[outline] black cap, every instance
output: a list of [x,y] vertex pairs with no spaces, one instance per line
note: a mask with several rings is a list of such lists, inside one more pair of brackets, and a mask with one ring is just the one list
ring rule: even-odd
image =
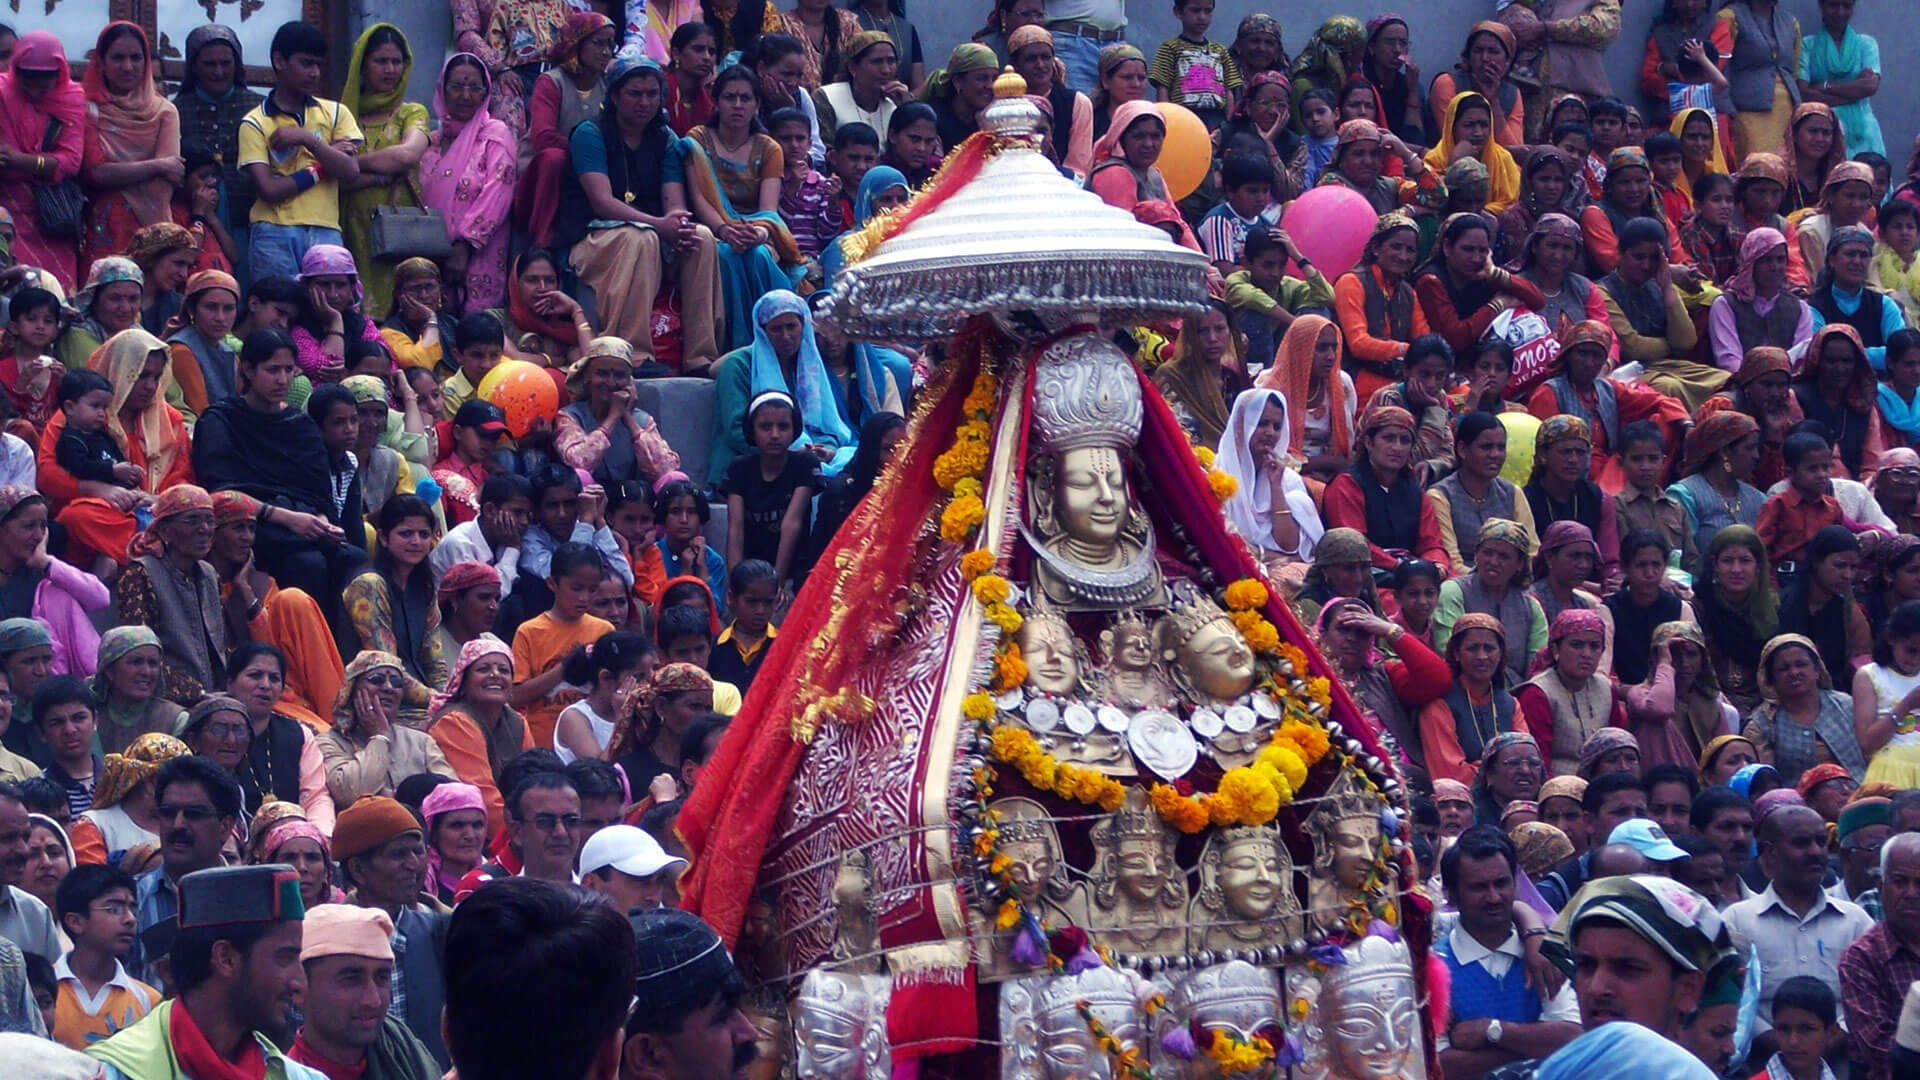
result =
[[462,404],[456,413],[453,421],[453,425],[476,428],[485,434],[504,435],[508,430],[503,411],[496,404],[480,399],[473,399]]

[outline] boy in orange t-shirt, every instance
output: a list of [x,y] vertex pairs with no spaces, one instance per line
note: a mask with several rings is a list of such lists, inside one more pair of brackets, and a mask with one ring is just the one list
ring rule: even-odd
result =
[[599,550],[585,544],[569,542],[561,544],[554,551],[547,580],[554,597],[550,610],[522,624],[515,633],[512,647],[516,678],[510,698],[512,706],[523,715],[534,747],[551,748],[559,712],[573,697],[559,696],[564,659],[575,649],[588,646],[615,628],[608,621],[589,614],[591,598],[607,570]]
[[56,900],[61,927],[71,937],[72,949],[54,965],[58,982],[52,1038],[71,1049],[82,1052],[92,1044],[114,1036],[145,1016],[162,999],[158,990],[129,976],[121,962],[131,949],[137,929],[134,879],[119,868],[85,863],[72,869],[57,889]]

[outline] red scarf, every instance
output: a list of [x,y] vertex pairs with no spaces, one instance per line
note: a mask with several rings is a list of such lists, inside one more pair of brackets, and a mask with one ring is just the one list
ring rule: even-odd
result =
[[510,280],[509,293],[509,310],[514,324],[524,331],[530,331],[565,345],[579,345],[584,343],[580,341],[576,324],[567,317],[551,319],[536,312],[531,303],[531,299],[515,274]]
[[182,1073],[200,1080],[264,1080],[266,1073],[266,1059],[257,1039],[248,1036],[239,1062],[230,1062],[213,1049],[183,1003],[176,1002],[168,1018],[169,1038]]

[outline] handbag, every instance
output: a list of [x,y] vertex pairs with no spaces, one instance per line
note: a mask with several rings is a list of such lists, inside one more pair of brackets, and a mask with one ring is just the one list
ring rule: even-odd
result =
[[[52,239],[71,240],[80,238],[84,229],[85,195],[77,180],[71,178],[57,183],[32,185],[32,189],[40,232]],[[56,148],[62,122],[56,118],[50,118],[43,138],[42,153],[51,153]]]
[[388,204],[373,208],[370,223],[370,243],[373,256],[382,262],[396,263],[415,256],[442,262],[452,254],[452,243],[448,235],[444,216],[439,210],[425,207],[404,207],[396,205],[398,184],[389,187]]

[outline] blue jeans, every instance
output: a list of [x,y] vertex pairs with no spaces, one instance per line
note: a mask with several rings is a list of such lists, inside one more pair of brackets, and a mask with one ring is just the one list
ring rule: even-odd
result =
[[269,276],[296,278],[300,271],[300,261],[310,247],[321,244],[344,245],[339,229],[314,226],[301,226],[254,222],[248,230],[247,251],[249,277],[253,282]]
[[1053,33],[1055,56],[1065,64],[1068,85],[1073,89],[1090,95],[1098,85],[1098,61],[1100,52],[1112,42],[1103,42],[1091,37],[1085,37],[1063,32]]

